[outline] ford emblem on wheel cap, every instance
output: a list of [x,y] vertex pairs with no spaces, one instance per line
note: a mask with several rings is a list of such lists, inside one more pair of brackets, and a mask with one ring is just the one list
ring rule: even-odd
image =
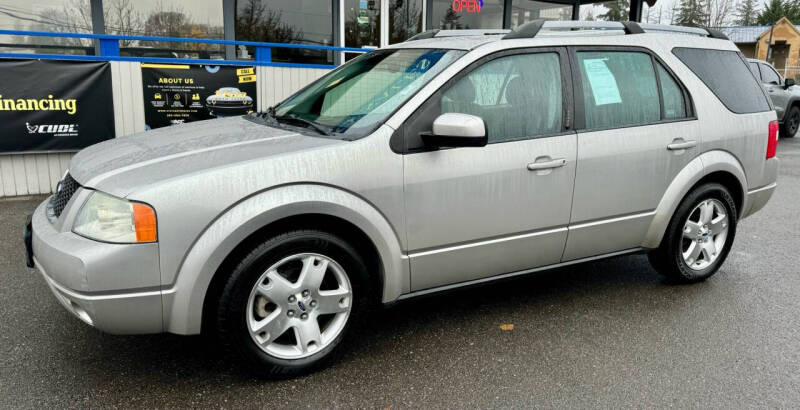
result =
[[304,312],[307,310],[307,309],[303,302],[302,301],[298,301],[297,303],[300,310]]

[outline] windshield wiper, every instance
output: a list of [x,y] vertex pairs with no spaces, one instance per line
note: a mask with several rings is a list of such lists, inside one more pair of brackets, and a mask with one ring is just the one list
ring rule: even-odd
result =
[[274,109],[273,112],[268,111],[267,113],[274,119],[279,122],[283,122],[300,124],[313,129],[319,133],[326,136],[331,136],[331,130],[321,125],[309,120],[299,117],[294,114],[288,114],[280,117],[274,116]]

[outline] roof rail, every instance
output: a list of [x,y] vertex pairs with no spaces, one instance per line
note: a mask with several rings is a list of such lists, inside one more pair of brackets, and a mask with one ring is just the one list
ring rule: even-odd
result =
[[510,33],[510,30],[504,29],[465,29],[447,30],[433,29],[418,34],[411,37],[406,41],[412,41],[437,37],[438,38],[446,37],[469,36],[500,35],[505,35]]
[[640,34],[648,32],[666,32],[705,36],[713,38],[728,40],[727,36],[718,30],[702,28],[652,24],[639,23],[630,21],[623,22],[601,21],[563,21],[535,20],[520,26],[504,36],[503,39],[529,38],[535,37],[542,30],[557,31],[594,30],[620,30],[627,34]]
[[435,37],[436,35],[440,30],[438,29],[432,29],[420,33],[415,35],[411,37],[407,40],[405,41],[413,41],[431,38]]

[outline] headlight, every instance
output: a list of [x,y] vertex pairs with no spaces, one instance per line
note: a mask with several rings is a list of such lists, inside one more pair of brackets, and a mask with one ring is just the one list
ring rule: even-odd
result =
[[132,202],[99,192],[94,192],[82,207],[74,223],[73,232],[88,238],[101,241],[116,243],[132,243],[153,242],[157,241],[157,231],[155,211],[150,206],[140,203]]

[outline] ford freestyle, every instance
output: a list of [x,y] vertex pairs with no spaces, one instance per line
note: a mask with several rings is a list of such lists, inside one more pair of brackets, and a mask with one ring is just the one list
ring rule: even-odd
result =
[[630,23],[534,21],[510,32],[430,31],[404,42],[357,57],[264,112],[163,128],[90,146],[75,156],[56,193],[37,208],[25,230],[29,265],[38,269],[60,303],[77,318],[103,331],[120,334],[169,332],[184,335],[213,333],[228,352],[265,375],[287,377],[325,364],[348,344],[347,334],[372,308],[411,297],[618,255],[646,252],[655,270],[675,282],[699,282],[717,273],[732,248],[738,222],[762,208],[776,189],[778,121],[768,96],[733,43],[716,31]]

